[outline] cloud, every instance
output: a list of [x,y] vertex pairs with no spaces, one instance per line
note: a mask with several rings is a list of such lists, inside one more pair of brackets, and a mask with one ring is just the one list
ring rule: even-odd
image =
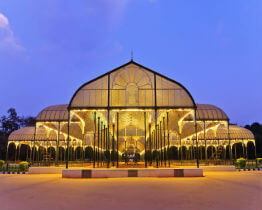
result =
[[0,13],[0,52],[7,52],[11,53],[12,52],[19,52],[24,51],[24,47],[17,43],[13,32],[11,28],[7,17]]

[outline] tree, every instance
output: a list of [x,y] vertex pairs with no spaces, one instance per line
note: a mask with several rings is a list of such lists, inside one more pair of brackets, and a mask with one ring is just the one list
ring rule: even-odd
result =
[[248,129],[254,134],[255,138],[256,145],[257,157],[262,157],[262,124],[261,124],[257,122],[256,122],[251,125],[246,125],[245,128]]
[[7,112],[8,114],[6,117],[5,115],[0,118],[0,159],[5,159],[6,155],[6,152],[8,137],[12,132],[22,127],[35,125],[35,118],[30,116],[28,117],[20,117],[18,116],[16,111],[14,108],[10,108]]
[[21,120],[21,127],[32,126],[34,126],[36,123],[36,118],[34,117],[28,116],[30,117],[22,117]]
[[32,116],[26,117],[20,117],[18,116],[16,110],[13,108],[11,108],[7,111],[8,115],[9,116],[2,116],[0,120],[0,128],[1,126],[0,135],[3,136],[9,136],[11,132],[12,132],[22,127],[29,126],[34,126],[36,122],[36,121],[35,117],[30,117]]
[[2,116],[1,119],[1,127],[2,135],[6,136],[10,136],[8,135],[15,130],[19,129],[21,124],[21,120],[19,116],[17,114],[16,110],[14,108],[10,108],[7,112],[9,114],[6,118],[6,116]]

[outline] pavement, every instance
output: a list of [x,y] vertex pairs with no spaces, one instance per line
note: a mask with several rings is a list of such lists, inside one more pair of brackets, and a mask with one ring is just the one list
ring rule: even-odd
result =
[[205,177],[199,177],[191,178],[187,177],[175,178],[128,178],[94,179],[67,179],[55,174],[49,175],[28,174],[10,175],[0,175],[0,210],[11,210],[15,209],[24,210],[44,210],[48,209],[50,210],[71,209],[80,210],[84,209],[89,210],[102,210],[106,209],[113,210],[133,210],[137,209],[148,210],[163,210],[167,209],[190,210],[220,210],[224,209],[235,210],[262,210],[262,171],[232,171],[228,172],[205,172]]

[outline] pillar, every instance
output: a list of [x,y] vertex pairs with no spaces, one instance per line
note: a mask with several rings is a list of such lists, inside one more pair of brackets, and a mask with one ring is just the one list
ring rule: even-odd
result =
[[179,148],[179,150],[181,165],[182,165],[183,156],[182,145],[181,132],[179,134],[179,144],[180,144],[178,148]]
[[100,142],[101,140],[100,147],[100,167],[102,167],[103,163],[103,123],[101,120],[100,134]]
[[6,162],[7,162],[9,158],[9,153],[8,155],[9,149],[9,141],[7,144],[6,158]]
[[205,150],[205,159],[207,162],[207,146],[206,133],[206,123],[204,120],[204,136]]
[[94,114],[94,136],[93,151],[93,168],[95,168],[96,156],[96,111]]
[[21,144],[19,144],[18,147],[18,158],[16,159],[20,160],[21,146]]
[[170,167],[170,159],[169,154],[170,150],[169,152],[170,148],[170,140],[169,127],[168,116],[168,112],[166,113],[167,115],[167,133],[168,131],[167,135],[168,145],[167,149],[167,153],[168,167]]
[[28,163],[28,149],[29,145],[27,145],[26,150],[26,160]]
[[34,129],[33,145],[32,154],[32,160],[31,158],[32,162],[33,165],[34,161],[35,157],[34,159],[35,153],[35,148],[36,134],[37,122]]
[[108,124],[106,131],[106,146],[107,144],[106,148],[107,160],[107,168],[111,167],[110,166],[110,152],[108,151],[110,151],[109,147],[110,149],[109,142],[109,121],[108,123],[107,126]]
[[158,141],[159,135],[158,137],[159,130],[158,129],[158,125],[156,125],[156,136],[155,134],[156,138],[156,166],[158,169],[159,162],[158,147]]
[[113,120],[113,130],[112,145],[112,166],[115,166],[115,139],[114,141],[115,135],[114,137],[115,131],[115,123]]
[[235,155],[235,161],[237,159],[236,146],[236,142],[235,144],[235,151],[234,149]]
[[243,140],[242,141],[242,152],[244,158],[245,156],[245,146]]
[[125,163],[127,163],[127,151],[126,148],[127,150],[126,143],[126,138],[125,140]]
[[229,158],[231,162],[232,159],[232,150],[231,145],[230,132],[229,123],[228,121],[228,126],[227,131],[228,129],[228,134],[229,148]]
[[119,114],[117,111],[117,169],[119,166]]
[[246,157],[247,161],[248,159],[248,143],[245,144],[244,142],[245,147]]
[[36,147],[36,160],[39,164],[40,160],[40,146],[38,147]]
[[165,148],[166,144],[166,140],[165,142],[166,134],[165,119],[165,117],[163,117],[163,129],[164,135],[163,140],[164,140],[163,144],[164,152],[163,159],[164,157],[164,165],[166,168],[166,146]]
[[160,136],[159,141],[160,139],[160,162],[162,167],[163,163],[163,140],[162,137],[163,139],[162,131],[163,127],[162,126],[162,122],[160,118]]
[[196,152],[197,164],[197,168],[199,168],[199,155],[198,140],[197,126],[196,115],[196,108],[194,111],[194,118],[195,128],[196,142]]
[[15,143],[15,153],[14,162],[16,162],[17,158],[17,145]]
[[106,127],[104,123],[103,134],[104,148],[103,153],[104,161],[106,161],[106,154],[105,156],[106,152],[105,153],[106,149]]
[[200,160],[202,160],[202,151],[203,147],[202,146],[198,147],[200,148]]
[[70,134],[70,109],[68,112],[68,120],[67,135],[67,147],[66,162],[66,169],[68,169],[69,155],[69,148]]
[[100,155],[100,117],[98,117],[98,122],[97,137],[98,140],[96,141],[98,142],[97,145],[97,167],[99,167]]
[[150,163],[150,167],[152,164],[152,141],[151,137],[152,139],[151,130],[151,122],[149,122],[149,146],[150,160],[149,159]]
[[146,136],[146,112],[144,112],[144,132],[145,130],[144,139],[145,137],[144,148],[145,151],[144,156],[145,162],[145,166],[147,169],[147,151]]

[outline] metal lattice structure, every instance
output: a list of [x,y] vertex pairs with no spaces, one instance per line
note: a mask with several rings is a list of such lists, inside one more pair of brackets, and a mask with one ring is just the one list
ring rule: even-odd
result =
[[[70,148],[81,148],[82,153],[87,147],[92,148],[93,154],[92,159],[94,167],[106,162],[109,168],[110,164],[118,166],[119,156],[130,154],[139,154],[144,160],[146,165],[154,159],[159,164],[168,160],[168,152],[171,147],[175,147],[182,151],[182,147],[205,147],[205,154],[209,146],[224,147],[229,146],[230,155],[231,159],[232,145],[239,142],[246,146],[249,141],[255,143],[253,134],[242,127],[229,125],[229,119],[223,110],[213,105],[203,104],[196,104],[192,96],[184,86],[177,82],[139,64],[131,61],[101,76],[82,85],[75,93],[68,104],[51,106],[44,109],[38,114],[36,126],[23,128],[12,133],[9,137],[9,142],[17,145],[26,144],[34,148],[53,146],[56,151],[56,162],[59,158],[58,155],[60,148],[67,152],[65,159],[68,166]],[[153,153],[157,154],[152,158]]]

